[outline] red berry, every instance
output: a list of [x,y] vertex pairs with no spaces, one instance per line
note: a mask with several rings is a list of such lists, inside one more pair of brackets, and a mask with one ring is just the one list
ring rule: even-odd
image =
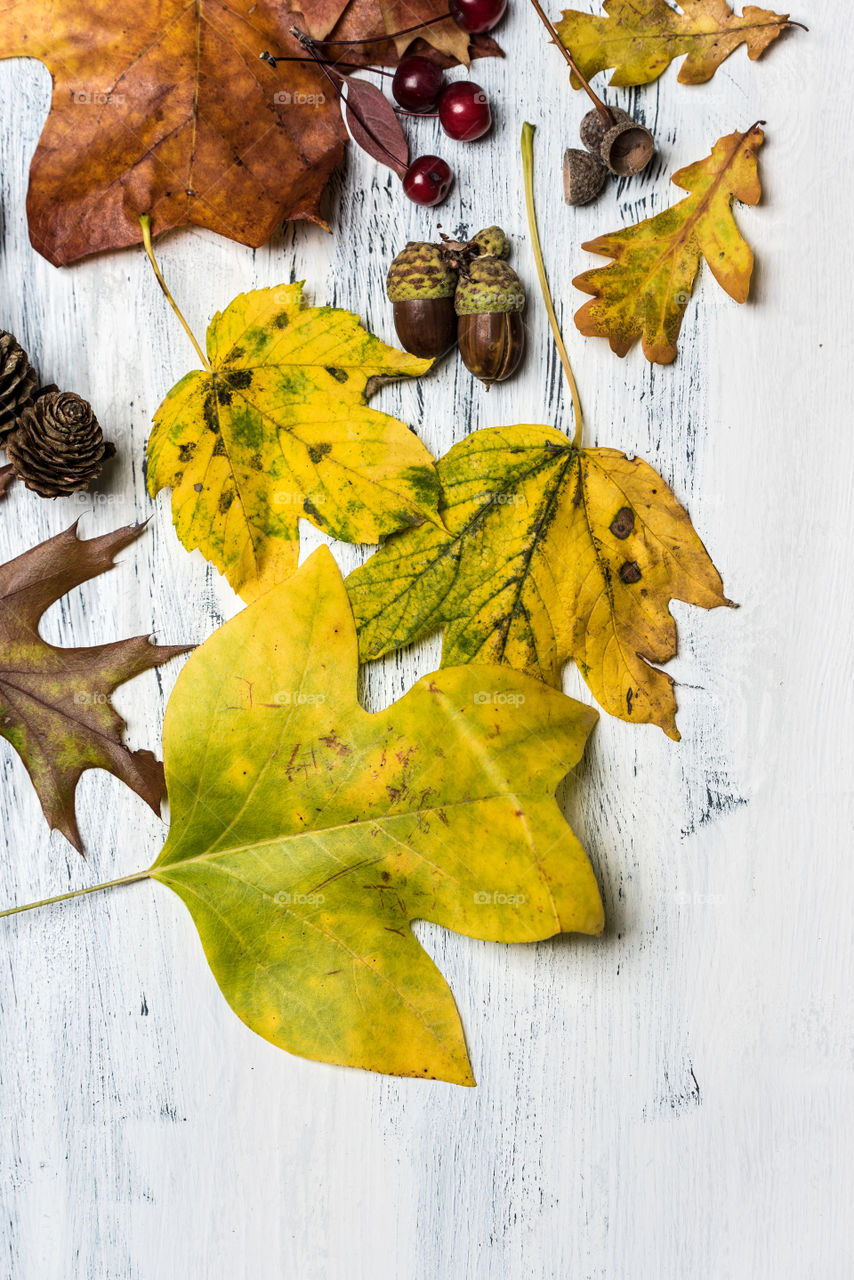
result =
[[396,70],[392,82],[392,93],[395,100],[405,110],[417,112],[433,110],[444,81],[443,71],[436,63],[424,56],[413,55],[403,59]]
[[481,87],[470,81],[458,81],[447,85],[440,94],[438,105],[438,113],[441,126],[450,137],[456,140],[471,141],[481,137],[488,131],[491,125],[491,113],[487,97]]
[[437,156],[427,155],[418,158],[410,164],[403,178],[403,190],[409,199],[420,205],[431,206],[439,204],[445,197],[453,181],[453,172],[445,161]]
[[449,11],[459,26],[471,34],[480,34],[492,30],[502,18],[506,10],[507,0],[450,0]]

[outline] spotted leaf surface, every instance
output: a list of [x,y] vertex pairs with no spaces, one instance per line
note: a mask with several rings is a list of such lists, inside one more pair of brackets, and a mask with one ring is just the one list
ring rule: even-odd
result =
[[419,681],[404,697],[379,714],[366,713],[356,698],[358,658],[354,624],[343,581],[325,546],[295,574],[218,630],[190,659],[169,702],[164,727],[164,754],[172,823],[169,838],[150,875],[176,892],[191,912],[215,978],[234,1011],[257,1033],[292,1054],[395,1074],[473,1083],[459,1015],[442,975],[410,931],[413,919],[428,920],[472,937],[507,942],[540,940],[562,931],[601,932],[602,908],[592,869],[554,799],[555,786],[580,757],[596,713],[516,671],[471,666],[440,671]]
[[720,285],[737,302],[747,301],[753,266],[753,253],[737,227],[732,210],[733,199],[753,206],[761,200],[757,153],[765,137],[761,128],[755,126],[743,134],[735,133],[718,140],[708,158],[678,171],[671,181],[691,194],[660,214],[618,232],[604,235],[582,245],[585,250],[614,259],[610,265],[587,271],[574,280],[575,286],[594,297],[575,314],[575,324],[584,335],[607,337],[614,352],[623,357],[639,337],[648,361],[667,365],[676,358],[678,336],[702,258]]
[[[741,45],[745,45],[751,61],[758,58],[789,24],[789,16],[747,5],[740,16],[723,0],[682,0],[678,10],[664,0],[603,0],[604,14],[597,15],[573,10],[565,11],[557,27],[562,43],[569,49],[586,79],[603,70],[614,68],[610,83],[617,86],[637,86],[657,80],[674,59],[687,54],[677,77],[681,83],[698,84],[710,80],[724,60]],[[572,75],[574,87],[579,88],[581,83]]]
[[388,347],[362,328],[356,315],[336,308],[303,306],[301,283],[239,295],[209,326],[206,343],[211,370],[190,372],[172,389],[156,413],[148,450],[148,485],[152,496],[166,485],[173,489],[172,506],[177,535],[188,549],[197,548],[223,572],[234,589],[248,601],[297,569],[300,516],[332,535],[350,542],[374,542],[397,529],[437,518],[438,482],[431,455],[403,422],[367,406],[366,395],[371,380],[420,375],[431,363]]
[[27,768],[51,828],[60,830],[82,854],[83,848],[75,814],[74,793],[82,772],[98,767],[114,774],[158,812],[164,793],[163,765],[146,750],[131,751],[120,741],[124,723],[109,700],[117,687],[136,675],[188,650],[186,646],[155,646],[144,636],[87,648],[62,648],[45,643],[38,631],[41,615],[67,592],[112,567],[116,555],[139,536],[143,527],[130,527],[84,542],[77,538],[76,525],[0,567],[0,734],[17,750]]
[[441,513],[445,528],[433,526],[396,535],[346,580],[357,623],[361,656],[368,661],[443,628],[443,666],[470,662],[505,664],[559,687],[563,663],[573,658],[598,702],[611,714],[633,722],[658,724],[671,738],[679,738],[672,678],[654,666],[675,656],[677,636],[668,603],[675,598],[707,608],[727,604],[719,576],[685,512],[665,483],[647,463],[610,449],[575,449],[559,431],[542,426],[525,425],[477,432],[453,448],[437,463],[444,496]]

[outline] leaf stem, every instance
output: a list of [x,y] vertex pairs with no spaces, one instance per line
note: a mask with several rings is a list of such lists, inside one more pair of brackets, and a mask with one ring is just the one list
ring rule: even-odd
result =
[[550,33],[555,44],[567,62],[571,70],[580,82],[581,86],[590,98],[603,121],[611,127],[616,124],[616,120],[610,109],[595,92],[586,78],[582,73],[569,51],[563,43],[556,29],[537,0],[530,1],[545,26]]
[[79,897],[110,888],[143,880],[150,877],[150,871],[147,870],[91,886],[0,911],[0,918],[11,916],[45,906]]
[[554,339],[570,390],[574,414],[575,429],[572,443],[574,447],[581,448],[583,428],[583,421],[580,397],[577,385],[560,331],[546,274],[536,217],[533,181],[533,137],[536,127],[526,122],[522,128],[521,145],[528,221],[539,280]]
[[166,283],[155,258],[152,244],[150,215],[144,214],[138,216],[142,231],[144,249],[153,269],[156,278],[161,289],[174,312],[182,325],[198,355],[205,369],[210,373],[211,367],[207,357],[174,299]]

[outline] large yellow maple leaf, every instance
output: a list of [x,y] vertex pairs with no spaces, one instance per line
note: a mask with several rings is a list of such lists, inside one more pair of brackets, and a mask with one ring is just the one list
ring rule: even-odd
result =
[[363,660],[373,659],[443,628],[442,664],[503,663],[559,687],[564,663],[573,659],[598,702],[611,714],[633,722],[658,724],[670,738],[678,739],[672,678],[652,664],[666,661],[676,653],[676,627],[668,606],[675,598],[707,608],[728,604],[719,576],[685,512],[661,477],[644,461],[607,448],[579,449],[557,430],[545,426],[523,425],[478,431],[451,449],[437,464],[443,492],[442,522],[397,534],[347,579]]

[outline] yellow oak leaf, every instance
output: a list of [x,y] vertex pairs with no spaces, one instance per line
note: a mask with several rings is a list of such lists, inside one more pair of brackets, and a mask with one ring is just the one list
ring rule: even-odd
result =
[[405,423],[367,406],[366,395],[378,381],[422,374],[431,363],[387,346],[361,327],[357,315],[331,307],[304,306],[301,283],[242,294],[213,318],[206,334],[210,369],[188,373],[169,393],[156,413],[147,455],[148,488],[153,497],[163,486],[173,488],[172,509],[178,535],[187,549],[199,548],[247,601],[292,574],[298,564],[300,516],[337,538],[352,542],[375,542],[398,528],[437,518],[438,484],[432,457]]
[[677,340],[701,261],[705,259],[719,285],[738,303],[748,298],[754,255],[737,227],[732,210],[733,199],[754,206],[761,198],[757,154],[765,136],[758,123],[744,133],[734,133],[720,139],[707,158],[677,171],[671,181],[690,194],[674,206],[635,225],[584,243],[583,249],[615,260],[607,266],[588,270],[573,281],[578,288],[594,297],[575,314],[576,327],[585,335],[607,337],[614,352],[623,357],[639,337],[648,361],[667,365],[677,356]]
[[727,604],[720,578],[687,515],[667,485],[646,462],[607,448],[577,449],[558,431],[545,426],[524,425],[477,431],[450,450],[437,464],[444,497],[440,512],[444,523],[398,533],[347,579],[363,660],[373,659],[443,628],[442,664],[503,663],[559,687],[563,663],[572,658],[601,706],[620,719],[659,725],[668,736],[678,740],[673,680],[654,665],[676,655],[676,627],[668,606],[673,598],[708,608]]
[[[573,10],[565,11],[556,28],[565,47],[569,50],[583,75],[588,79],[601,71],[614,68],[610,83],[616,86],[638,86],[657,80],[675,58],[686,55],[677,79],[683,83],[697,84],[709,81],[723,61],[743,43],[751,60],[756,60],[790,24],[789,16],[747,5],[739,17],[725,0],[681,0],[679,11],[664,0],[603,0],[604,15],[594,15]],[[572,81],[575,88],[582,87],[573,72]]]
[[554,799],[555,788],[581,755],[597,713],[515,671],[468,666],[424,676],[403,698],[377,714],[366,713],[357,700],[357,638],[344,585],[329,550],[323,546],[297,573],[224,625],[195,652],[179,678],[165,715],[163,744],[171,823],[168,841],[148,875],[178,893],[193,917],[214,976],[231,1007],[248,1026],[275,1045],[304,1057],[400,1075],[474,1084],[459,1016],[445,980],[410,930],[413,919],[425,920],[476,938],[502,942],[534,941],[565,931],[601,933],[602,907],[592,868]]

